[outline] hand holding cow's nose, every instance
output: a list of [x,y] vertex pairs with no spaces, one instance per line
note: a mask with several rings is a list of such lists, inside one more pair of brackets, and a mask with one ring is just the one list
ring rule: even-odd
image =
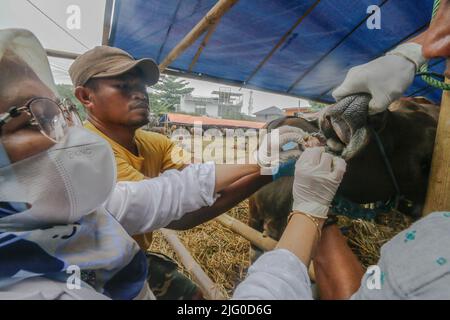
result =
[[326,218],[328,213],[329,207],[342,180],[346,169],[346,162],[341,158],[333,156],[325,151],[323,147],[317,148],[307,148],[296,163],[295,177],[293,187],[293,211],[299,211],[320,218]]
[[399,46],[385,55],[368,63],[351,68],[348,73],[344,81],[332,94],[337,102],[346,97],[360,93],[365,93],[370,94],[372,98],[369,104],[369,114],[372,115],[386,110],[392,102],[400,98],[412,83],[416,73],[426,61],[422,54],[422,46],[415,43],[407,43]]

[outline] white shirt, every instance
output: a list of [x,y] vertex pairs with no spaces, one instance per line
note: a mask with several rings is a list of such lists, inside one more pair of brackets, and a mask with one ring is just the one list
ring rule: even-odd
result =
[[239,300],[312,300],[312,296],[311,285],[306,266],[302,263],[298,257],[288,250],[284,249],[278,249],[264,253],[249,269],[247,277],[236,289],[232,299]]

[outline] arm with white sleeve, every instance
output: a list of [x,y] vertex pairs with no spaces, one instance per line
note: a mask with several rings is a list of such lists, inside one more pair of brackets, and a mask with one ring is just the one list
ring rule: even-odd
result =
[[216,165],[212,163],[192,164],[181,171],[175,170],[168,170],[158,177],[137,182],[119,182],[104,205],[107,211],[114,216],[130,235],[141,234],[167,226],[170,222],[180,219],[185,214],[206,206],[211,206],[217,198],[215,194],[242,177],[257,171],[258,167],[254,165]]
[[307,148],[296,163],[295,175],[293,187],[293,212],[289,215],[287,226],[275,250],[265,253],[249,268],[248,276],[237,288],[232,299],[291,300],[296,299],[303,300],[312,299],[310,284],[307,268],[315,251],[317,244],[320,239],[321,229],[328,213],[331,202],[339,186],[345,172],[346,164],[344,160],[324,152],[324,148]]

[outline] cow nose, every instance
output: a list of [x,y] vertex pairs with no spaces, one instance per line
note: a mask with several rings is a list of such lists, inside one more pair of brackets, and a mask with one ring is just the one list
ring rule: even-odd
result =
[[361,128],[367,123],[368,107],[370,96],[366,94],[359,94],[357,95],[349,96],[339,101],[335,104],[330,106],[326,109],[322,118],[321,129],[327,138],[336,138],[345,144],[349,143],[354,133]]

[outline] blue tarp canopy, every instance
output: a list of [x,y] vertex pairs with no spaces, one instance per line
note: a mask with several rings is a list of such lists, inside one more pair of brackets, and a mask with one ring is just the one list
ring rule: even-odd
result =
[[[342,82],[349,68],[373,60],[402,42],[426,29],[431,17],[433,0],[322,0],[311,10],[318,0],[240,0],[223,17],[193,68],[189,72],[189,67],[201,43],[203,36],[170,65],[170,69],[180,71],[180,76],[188,75],[207,80],[212,80],[325,102],[332,102],[331,90]],[[167,55],[216,3],[216,0],[120,0],[116,2],[109,44],[126,50],[137,58],[150,57],[160,64]],[[425,96],[436,102],[440,102],[441,91],[430,87],[418,77],[405,94],[409,96]],[[368,29],[367,22],[369,17],[368,8],[373,5],[378,5],[381,13],[381,29]],[[302,17],[302,21],[262,67],[255,73],[258,66],[287,32]],[[445,61],[441,59],[430,62],[431,71],[444,73]]]

